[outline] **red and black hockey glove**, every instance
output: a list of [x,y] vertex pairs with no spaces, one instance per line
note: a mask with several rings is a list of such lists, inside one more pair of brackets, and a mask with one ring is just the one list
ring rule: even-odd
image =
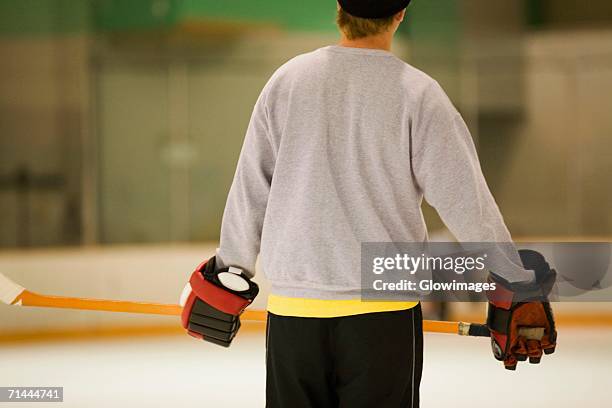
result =
[[506,369],[515,370],[518,362],[528,360],[533,364],[539,363],[543,354],[551,354],[555,351],[557,336],[553,314],[548,300],[548,296],[554,284],[556,272],[550,268],[543,256],[538,252],[530,250],[520,250],[519,253],[525,269],[535,271],[536,281],[531,284],[511,284],[492,273],[490,280],[496,283],[496,290],[489,294],[489,306],[487,323],[491,336],[491,341],[494,355],[498,360],[503,361]]
[[199,266],[192,275],[181,296],[181,303],[183,307],[182,320],[183,327],[194,337],[228,348],[240,328],[240,316],[248,305],[252,303],[259,291],[258,286],[247,277],[241,269],[233,267],[220,269],[216,267],[215,256]]

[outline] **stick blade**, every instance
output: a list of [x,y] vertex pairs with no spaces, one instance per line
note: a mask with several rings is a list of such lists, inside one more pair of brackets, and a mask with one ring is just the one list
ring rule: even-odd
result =
[[25,289],[14,282],[0,273],[0,302],[10,305],[14,304],[18,297],[23,293]]

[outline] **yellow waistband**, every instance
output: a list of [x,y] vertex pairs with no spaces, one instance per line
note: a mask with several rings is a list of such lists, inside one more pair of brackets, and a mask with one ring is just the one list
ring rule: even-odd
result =
[[366,302],[359,299],[343,300],[326,300],[316,299],[294,298],[270,295],[268,299],[268,311],[276,315],[285,316],[323,318],[341,317],[368,313],[385,312],[404,310],[415,307],[418,303],[416,302]]

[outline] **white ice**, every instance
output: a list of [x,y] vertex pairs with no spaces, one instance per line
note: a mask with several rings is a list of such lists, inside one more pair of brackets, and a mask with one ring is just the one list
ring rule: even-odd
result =
[[[185,407],[263,407],[265,387],[264,334],[243,333],[230,349],[222,349],[185,337],[168,336],[151,339],[85,341],[62,343],[37,343],[0,346],[0,386],[64,386],[64,404],[42,404],[48,406],[88,408]],[[427,335],[425,345],[425,367],[421,391],[423,407],[493,407],[497,408],[536,407],[612,407],[612,330],[561,330],[560,343],[556,354],[544,357],[540,366],[520,365],[517,372],[507,372],[491,356],[487,340],[445,335]],[[40,408],[40,404],[19,403],[19,407]]]

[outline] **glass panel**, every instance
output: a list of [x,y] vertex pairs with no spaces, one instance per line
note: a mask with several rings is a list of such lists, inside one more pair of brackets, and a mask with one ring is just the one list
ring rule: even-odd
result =
[[167,68],[142,64],[130,65],[124,64],[102,65],[98,78],[98,115],[100,163],[99,182],[100,238],[104,243],[130,242],[149,242],[170,240],[170,174],[168,166],[162,159],[162,153],[169,141]]

